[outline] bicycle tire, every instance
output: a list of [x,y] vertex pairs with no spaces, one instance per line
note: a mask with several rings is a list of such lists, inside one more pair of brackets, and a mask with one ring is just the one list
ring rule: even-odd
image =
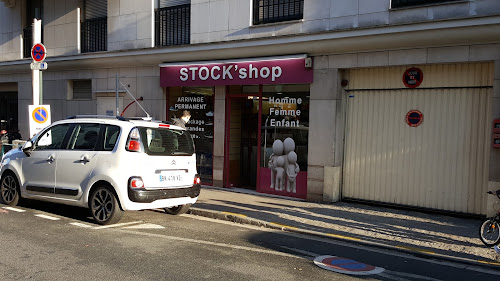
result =
[[491,247],[498,244],[500,241],[500,225],[499,221],[494,218],[489,218],[484,221],[481,225],[479,229],[479,233],[481,241],[486,245],[486,246]]

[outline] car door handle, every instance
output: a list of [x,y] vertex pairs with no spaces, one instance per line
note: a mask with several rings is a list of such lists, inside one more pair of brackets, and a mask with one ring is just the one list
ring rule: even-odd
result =
[[54,162],[55,159],[51,154],[46,161],[50,164]]
[[80,158],[80,162],[84,164],[88,163],[90,161],[87,156],[83,156]]

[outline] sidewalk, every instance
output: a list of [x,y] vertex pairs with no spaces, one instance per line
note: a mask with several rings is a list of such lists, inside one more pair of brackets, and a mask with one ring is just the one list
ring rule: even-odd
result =
[[340,202],[329,204],[313,203],[258,193],[254,191],[242,189],[231,189],[211,187],[203,187],[197,203],[192,206],[190,210],[191,214],[278,229],[285,231],[295,232],[396,250],[427,257],[461,262],[474,265],[487,265],[500,270],[500,255],[496,254],[493,249],[485,247],[478,237],[481,220],[426,213],[353,203]]

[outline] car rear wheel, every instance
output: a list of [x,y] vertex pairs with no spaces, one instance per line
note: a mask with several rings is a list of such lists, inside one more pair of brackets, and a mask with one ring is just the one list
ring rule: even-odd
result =
[[186,213],[189,209],[192,204],[186,204],[184,205],[180,205],[168,208],[164,208],[165,212],[168,214],[174,215],[178,215]]
[[0,192],[1,198],[5,205],[16,206],[19,202],[21,200],[20,195],[20,186],[18,181],[15,175],[9,172],[4,173],[4,174],[1,179],[0,188]]
[[92,215],[95,221],[99,224],[104,225],[113,224],[119,221],[123,215],[123,211],[120,207],[117,198],[114,193],[110,191],[107,187],[102,186],[97,188],[91,195],[89,204]]

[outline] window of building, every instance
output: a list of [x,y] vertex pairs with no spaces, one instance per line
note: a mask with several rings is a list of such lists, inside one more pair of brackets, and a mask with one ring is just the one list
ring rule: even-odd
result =
[[280,22],[294,20],[298,20],[303,19],[304,0],[253,0],[253,24],[256,25],[268,23]]
[[107,1],[97,0],[84,0],[82,13],[81,34],[81,49],[82,53],[89,52],[107,51]]
[[449,2],[464,1],[462,0],[392,0],[391,3],[391,8],[399,8],[417,6],[427,5],[444,3]]
[[158,0],[158,8],[155,14],[155,41],[156,46],[161,46],[182,45],[190,43],[190,16],[191,0]]
[[78,100],[88,100],[92,99],[92,81],[90,80],[73,80],[71,81],[70,82],[70,92],[69,99]]
[[25,23],[26,28],[23,29],[23,58],[31,58],[31,49],[33,45],[33,37],[32,35],[33,31],[32,26],[34,18],[42,20],[41,39],[41,43],[45,42],[44,41],[43,36],[43,23],[44,25],[43,16],[43,0],[34,0],[30,1],[26,1],[26,25]]

